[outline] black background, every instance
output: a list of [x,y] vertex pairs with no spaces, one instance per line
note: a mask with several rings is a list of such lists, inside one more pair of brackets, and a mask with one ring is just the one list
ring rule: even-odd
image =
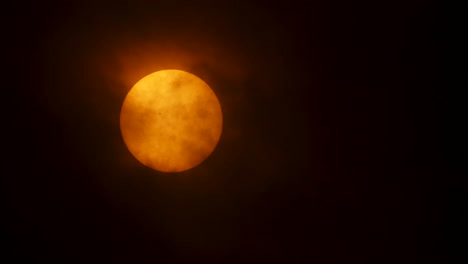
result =
[[[421,0],[383,3],[379,1],[316,1],[311,3],[254,1],[213,2],[149,1],[68,2],[7,5],[2,11],[4,65],[7,69],[3,115],[10,124],[4,127],[7,170],[2,176],[5,188],[4,233],[7,243],[4,256],[18,261],[70,263],[250,263],[421,263],[431,259],[440,245],[442,159],[437,147],[437,122],[435,81],[434,2]],[[121,139],[118,120],[120,108],[130,84],[149,73],[166,68],[176,68],[192,72],[206,81],[218,95],[224,114],[223,133],[215,152],[199,166],[183,173],[159,173],[143,166],[130,155]]]

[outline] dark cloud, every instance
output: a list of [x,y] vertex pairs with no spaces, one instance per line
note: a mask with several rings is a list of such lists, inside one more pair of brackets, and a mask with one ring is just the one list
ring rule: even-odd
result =
[[[398,4],[315,1],[306,5],[295,1],[280,4],[259,1],[186,3],[170,1],[65,1],[58,3],[37,3],[28,7],[12,6],[5,10],[5,55],[9,68],[5,87],[13,96],[5,99],[11,124],[6,138],[11,169],[5,177],[7,212],[6,236],[9,256],[29,260],[93,262],[129,263],[203,261],[218,263],[282,260],[285,264],[308,258],[315,263],[365,262],[372,259],[390,263],[416,263],[425,257],[431,243],[437,246],[438,232],[433,228],[436,209],[428,210],[429,202],[439,198],[432,194],[441,171],[440,154],[434,147],[435,136],[433,120],[435,57],[433,3],[426,1]],[[181,69],[197,75],[209,84],[220,100],[224,120],[223,133],[216,149],[200,166],[186,172],[166,175],[142,166],[128,151],[121,138],[119,126],[120,109],[126,94],[133,84],[147,74],[162,69]]]

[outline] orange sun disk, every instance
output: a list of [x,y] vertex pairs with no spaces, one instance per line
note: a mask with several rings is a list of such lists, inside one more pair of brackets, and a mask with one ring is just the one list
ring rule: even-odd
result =
[[200,164],[212,153],[218,142],[222,131],[222,113],[219,101],[211,88],[202,80],[193,74],[179,70],[163,70],[149,74],[136,83],[128,93],[122,106],[120,117],[120,126],[123,139],[127,147],[133,156],[143,164],[153,169],[164,172],[181,172],[192,168]]

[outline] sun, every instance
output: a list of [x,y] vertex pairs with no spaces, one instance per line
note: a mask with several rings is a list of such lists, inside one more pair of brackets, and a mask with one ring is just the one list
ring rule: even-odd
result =
[[200,78],[190,73],[184,71],[171,69],[154,72],[144,77],[135,84],[128,93],[122,105],[120,116],[120,127],[123,139],[130,153],[139,161],[146,166],[161,172],[181,172],[192,168],[200,164],[213,152],[221,136],[223,121],[221,107],[217,97],[211,88]]

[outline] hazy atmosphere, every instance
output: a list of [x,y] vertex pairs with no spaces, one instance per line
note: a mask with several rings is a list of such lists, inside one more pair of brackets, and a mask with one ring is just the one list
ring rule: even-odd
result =
[[[7,4],[2,20],[7,71],[3,113],[9,125],[4,127],[8,173],[2,173],[5,196],[4,232],[7,243],[5,256],[27,263],[271,263],[425,263],[440,245],[440,214],[441,178],[444,173],[441,154],[436,147],[436,119],[434,19],[435,5],[434,1],[406,1],[402,2],[360,1],[320,2],[223,1],[74,1],[38,2],[32,5]],[[183,172],[163,173],[144,166],[130,153],[123,140],[119,124],[121,107],[128,92],[143,76],[165,69],[178,69],[194,74],[206,82],[216,95],[222,110],[222,133],[215,149],[201,164]]]

